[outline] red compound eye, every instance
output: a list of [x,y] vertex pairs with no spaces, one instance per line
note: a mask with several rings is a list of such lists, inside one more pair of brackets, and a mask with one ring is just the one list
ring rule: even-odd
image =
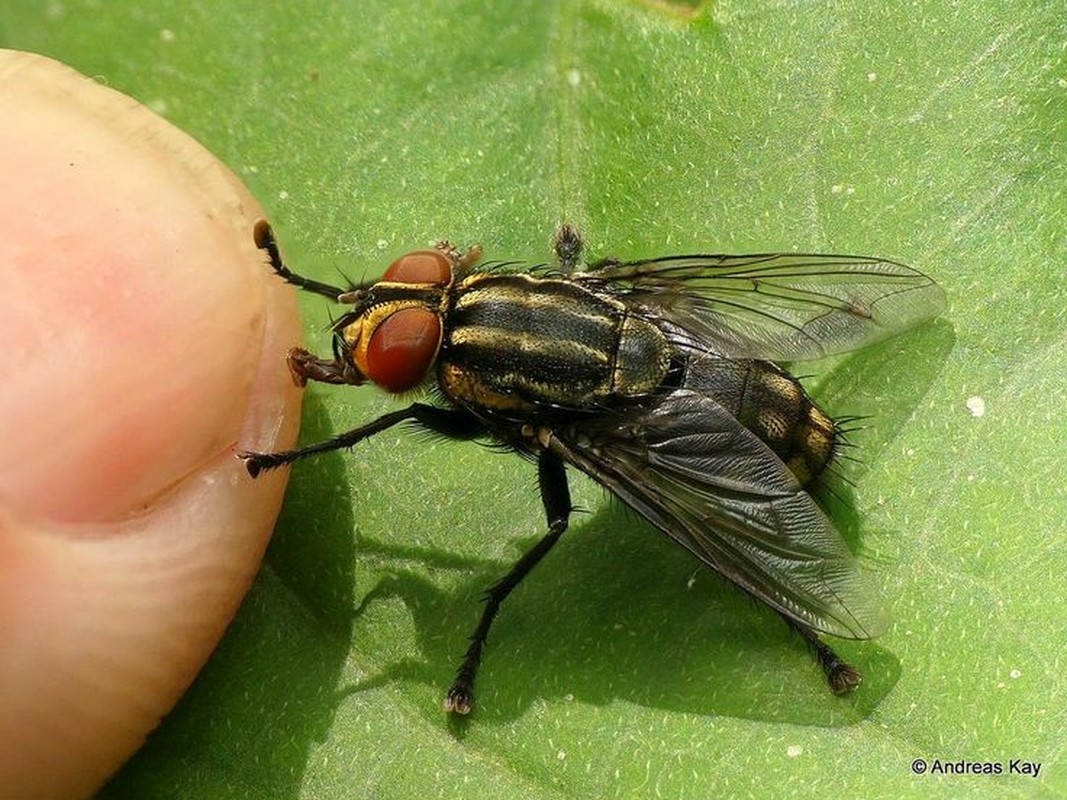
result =
[[385,272],[382,281],[416,284],[430,284],[443,285],[448,283],[451,278],[451,264],[448,258],[438,250],[418,250],[407,254],[394,261]]
[[366,356],[366,375],[376,384],[390,392],[397,393],[414,387],[421,382],[433,362],[440,344],[441,334],[441,323],[437,314],[425,308],[404,308],[388,316],[374,329],[367,347]]

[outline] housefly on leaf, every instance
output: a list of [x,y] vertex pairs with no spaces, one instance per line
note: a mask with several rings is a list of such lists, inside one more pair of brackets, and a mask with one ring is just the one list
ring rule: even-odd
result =
[[300,277],[284,264],[270,226],[261,220],[253,235],[276,273],[290,283],[349,307],[333,325],[333,356],[323,359],[297,347],[287,357],[295,381],[358,385],[371,382],[394,394],[428,386],[430,401],[414,403],[326,441],[283,453],[241,453],[252,476],[311,455],[349,447],[403,421],[456,440],[488,439],[536,462],[548,533],[486,594],[485,608],[444,702],[445,710],[465,715],[472,707],[474,682],[488,632],[502,602],[551,549],[567,528],[572,507],[565,467],[586,473],[703,563],[773,609],[811,645],[835,695],[849,692],[861,676],[819,636],[869,640],[888,624],[877,598],[838,532],[808,492],[842,447],[842,428],[812,401],[798,381],[774,362],[813,359],[860,348],[935,317],[945,304],[942,291],[930,278],[904,265],[870,257],[792,254],[679,256],[579,265],[582,241],[574,228],[565,224],[554,240],[558,266],[517,273],[491,266],[478,268],[479,248],[462,253],[446,243],[402,256],[388,267],[380,280],[343,288]]

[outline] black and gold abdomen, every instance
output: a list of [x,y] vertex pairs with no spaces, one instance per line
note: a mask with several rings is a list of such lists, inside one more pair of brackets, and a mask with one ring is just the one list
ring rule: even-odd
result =
[[647,395],[659,388],[671,364],[671,349],[664,334],[648,320],[634,315],[618,300],[594,293],[572,281],[519,274],[507,275],[477,274],[461,282],[455,292],[438,361],[439,384],[446,395],[462,405],[500,411],[546,412],[603,410],[625,400]]
[[755,360],[735,360],[706,357],[692,358],[687,371],[685,386],[708,394],[727,409],[739,422],[756,435],[785,463],[802,485],[807,486],[819,477],[834,457],[838,433],[834,421],[812,401],[798,380],[771,362]]

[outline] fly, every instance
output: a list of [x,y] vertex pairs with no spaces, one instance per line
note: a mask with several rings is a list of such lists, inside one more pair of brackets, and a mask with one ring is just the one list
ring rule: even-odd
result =
[[315,454],[346,448],[404,421],[458,440],[489,439],[536,462],[548,533],[487,591],[484,610],[443,704],[447,711],[467,715],[473,704],[475,678],[490,627],[504,599],[546,555],[567,529],[572,507],[565,467],[584,472],[712,569],[776,611],[812,648],[834,694],[850,692],[861,677],[820,635],[869,640],[887,627],[882,607],[845,543],[808,491],[832,463],[842,444],[840,426],[814,403],[796,379],[775,363],[814,359],[859,348],[934,318],[944,306],[944,294],[934,281],[908,266],[870,257],[794,254],[673,256],[626,262],[612,259],[580,267],[581,240],[575,228],[565,224],[554,239],[558,266],[517,273],[478,267],[479,248],[462,253],[446,243],[400,257],[379,280],[344,289],[301,277],[285,266],[269,224],[259,221],[253,235],[275,272],[289,283],[349,307],[333,326],[333,357],[322,359],[299,347],[288,352],[288,364],[296,381],[354,385],[371,382],[394,394],[429,385],[431,402],[416,402],[328,440],[292,451],[241,454],[252,476]]

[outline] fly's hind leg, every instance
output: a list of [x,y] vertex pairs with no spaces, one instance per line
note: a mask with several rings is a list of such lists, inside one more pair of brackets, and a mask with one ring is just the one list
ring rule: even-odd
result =
[[840,696],[849,693],[860,684],[862,677],[858,669],[849,664],[839,657],[832,647],[825,643],[813,629],[784,615],[780,614],[787,624],[803,638],[813,650],[820,665],[825,675],[830,689],[833,694]]
[[485,593],[485,607],[479,623],[470,638],[470,644],[444,701],[445,711],[466,715],[470,712],[474,701],[473,687],[489,630],[502,602],[548,552],[567,528],[572,507],[564,464],[558,456],[547,451],[541,451],[538,463],[539,486],[549,528],[548,533],[516,563],[510,572]]

